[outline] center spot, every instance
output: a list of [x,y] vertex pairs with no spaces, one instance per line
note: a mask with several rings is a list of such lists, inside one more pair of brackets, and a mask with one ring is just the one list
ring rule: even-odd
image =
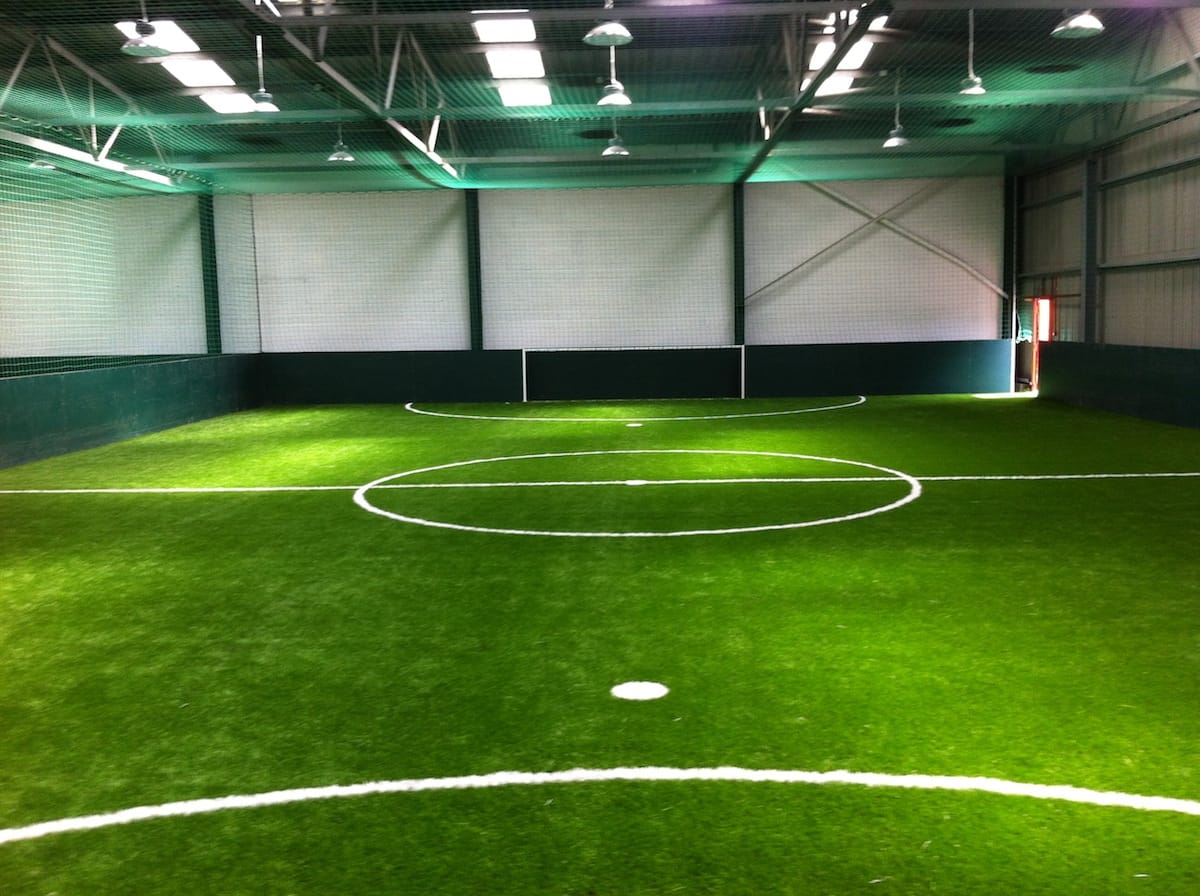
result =
[[644,485],[648,484],[648,480],[640,479],[630,479],[625,481],[625,484],[629,486],[637,486]]
[[610,693],[619,699],[638,701],[646,701],[659,699],[669,693],[669,688],[659,682],[647,681],[629,681],[617,685],[610,689]]

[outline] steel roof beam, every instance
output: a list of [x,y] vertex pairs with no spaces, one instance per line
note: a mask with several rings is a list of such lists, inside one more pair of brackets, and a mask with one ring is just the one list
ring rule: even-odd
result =
[[851,49],[868,31],[871,24],[877,17],[889,14],[893,8],[890,0],[877,0],[859,9],[856,21],[842,33],[830,57],[823,66],[809,81],[808,85],[776,121],[774,129],[770,136],[764,140],[751,162],[734,182],[740,184],[745,183],[761,165],[781,138],[786,124],[795,114],[812,105],[819,89],[836,70],[838,65]]
[[[781,3],[759,2],[686,5],[624,6],[614,12],[622,21],[735,18],[740,17],[776,17],[807,14],[820,15],[860,9],[863,3],[852,0],[795,0]],[[281,15],[276,17],[262,7],[251,6],[251,10],[261,20],[285,29],[295,29],[390,25],[449,24],[467,22],[472,15],[468,9],[403,13],[349,13],[330,10],[320,15],[311,15],[299,10],[280,8]],[[1008,0],[1002,3],[985,0],[894,0],[892,6],[897,11],[957,11],[998,9],[1006,11],[1023,10],[1064,10],[1064,0]],[[603,18],[603,9],[572,6],[568,8],[532,9],[520,14],[537,22],[585,22],[598,21]],[[1182,9],[1195,7],[1197,0],[1103,0],[1102,9]]]

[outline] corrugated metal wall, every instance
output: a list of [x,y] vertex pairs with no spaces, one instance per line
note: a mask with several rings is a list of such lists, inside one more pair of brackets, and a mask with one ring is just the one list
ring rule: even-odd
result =
[[[1156,103],[1131,104],[1122,110],[1118,132],[1128,136],[1097,148],[1088,159],[1023,178],[1020,202],[1021,242],[1018,283],[1020,297],[1056,296],[1056,340],[1091,341],[1102,344],[1200,349],[1200,107]],[[1200,10],[1190,9],[1163,13],[1163,27],[1148,38],[1141,79],[1172,80],[1195,91],[1200,80],[1195,35],[1200,35]]]

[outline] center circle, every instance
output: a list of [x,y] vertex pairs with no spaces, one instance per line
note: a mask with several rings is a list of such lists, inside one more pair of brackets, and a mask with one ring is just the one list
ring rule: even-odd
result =
[[[717,535],[805,528],[860,519],[896,509],[917,499],[921,494],[921,483],[915,478],[900,471],[861,461],[778,452],[692,449],[627,449],[621,450],[562,452],[473,459],[410,470],[381,477],[358,488],[354,494],[354,502],[364,510],[391,520],[429,527],[471,532],[513,535],[585,538],[639,538]],[[466,482],[413,483],[403,481],[422,474],[511,462],[609,456],[613,455],[636,456],[659,455],[687,455],[767,458],[847,465],[872,474],[853,477],[827,477],[768,480],[745,477],[721,480],[714,479],[668,480],[655,483],[664,486],[687,484],[754,482],[873,481],[893,480],[908,484],[907,492],[898,499],[852,513],[779,523],[706,528],[688,528],[651,531],[582,531],[550,528],[538,529],[465,524],[399,513],[379,506],[370,499],[372,490],[412,488],[494,488],[627,485],[650,485],[652,480],[619,479],[598,481]]]

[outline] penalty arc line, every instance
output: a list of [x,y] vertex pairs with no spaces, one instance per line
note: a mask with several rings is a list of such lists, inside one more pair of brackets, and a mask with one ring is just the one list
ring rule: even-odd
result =
[[415,414],[441,418],[492,421],[575,423],[586,422],[614,423],[645,422],[669,422],[719,420],[794,415],[855,407],[866,403],[866,397],[858,394],[853,401],[840,404],[808,408],[774,411],[713,415],[650,417],[542,417],[534,415],[514,416],[460,414],[427,410],[416,407],[414,401],[404,404],[405,409]]
[[226,810],[258,808],[323,800],[402,793],[615,782],[711,782],[840,785],[918,790],[974,792],[1119,808],[1200,816],[1200,801],[1169,797],[1136,795],[1117,791],[1100,791],[1068,785],[1039,785],[985,777],[831,771],[751,769],[736,767],[684,768],[651,766],[540,772],[505,771],[478,775],[395,780],[285,790],[182,801],[136,807],[107,813],[67,818],[0,830],[0,844],[41,838],[62,833],[100,829],[150,820],[209,814]]

